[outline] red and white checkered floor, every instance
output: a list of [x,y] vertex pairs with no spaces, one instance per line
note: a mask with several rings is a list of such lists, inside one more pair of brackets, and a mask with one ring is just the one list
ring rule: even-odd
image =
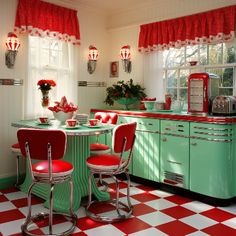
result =
[[[131,187],[131,199],[134,206],[134,211],[132,217],[123,222],[111,224],[107,224],[95,222],[88,218],[85,214],[84,207],[82,207],[76,212],[78,217],[75,232],[71,235],[78,236],[103,236],[107,235],[118,236],[126,235],[139,236],[150,236],[165,235],[178,236],[182,235],[201,236],[207,235],[222,236],[236,236],[236,203],[226,207],[216,207],[197,201],[182,197],[156,189],[132,182]],[[27,195],[15,188],[0,190],[0,236],[21,236],[21,225],[25,218],[27,210]],[[33,197],[33,211],[45,210],[41,198]],[[125,202],[126,187],[126,183],[122,182],[120,186],[120,196]],[[54,223],[57,230],[63,229],[65,222],[57,219]],[[47,230],[43,228],[40,231],[35,224],[35,233],[41,235]],[[112,196],[115,185],[108,179],[106,180],[110,182],[109,187]],[[110,209],[102,209],[103,212]]]

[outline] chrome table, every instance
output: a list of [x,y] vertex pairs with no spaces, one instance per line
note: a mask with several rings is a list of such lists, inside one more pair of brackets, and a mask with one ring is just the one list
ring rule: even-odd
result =
[[[101,125],[100,127],[92,128],[84,126],[83,125],[77,128],[73,129],[68,129],[55,120],[51,120],[51,125],[46,125],[38,124],[38,122],[34,120],[20,120],[22,121],[13,122],[12,127],[23,128],[54,129],[59,129],[65,131],[67,135],[67,145],[66,152],[63,159],[73,164],[74,166],[74,170],[72,175],[73,183],[73,208],[75,211],[79,209],[81,202],[81,198],[88,195],[88,177],[89,173],[86,164],[86,159],[90,154],[90,137],[99,134],[103,134],[110,133],[114,127],[114,125]],[[54,210],[64,212],[68,212],[69,206],[69,188],[68,183],[55,186],[55,189],[53,195],[53,200]],[[40,197],[46,200],[45,206],[49,206],[48,201],[49,185],[43,184],[34,187],[33,192],[35,195]],[[108,200],[109,196],[106,192],[100,191],[97,187],[94,179],[92,185],[92,189],[93,193],[98,199],[102,200]],[[23,183],[20,188],[23,192],[27,192],[28,188],[31,183],[31,177],[27,167],[26,169],[26,177]]]

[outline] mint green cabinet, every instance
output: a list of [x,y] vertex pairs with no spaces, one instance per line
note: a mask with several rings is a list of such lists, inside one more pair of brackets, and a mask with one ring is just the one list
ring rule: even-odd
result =
[[160,149],[160,182],[188,189],[189,187],[189,122],[185,122],[168,120],[161,120],[161,126]]
[[191,123],[190,130],[191,139],[190,140],[190,190],[199,193],[209,196],[222,199],[226,199],[231,198],[235,195],[234,191],[235,171],[235,167],[233,151],[233,129],[231,125],[210,124],[198,123]]
[[159,181],[159,119],[142,118],[128,117],[119,116],[118,123],[137,122],[136,139],[134,148],[133,152],[132,163],[132,169],[131,173],[136,176],[146,179],[155,181]]

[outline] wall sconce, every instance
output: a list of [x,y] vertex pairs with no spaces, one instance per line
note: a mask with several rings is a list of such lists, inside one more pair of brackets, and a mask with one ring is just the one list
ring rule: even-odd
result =
[[125,72],[130,73],[131,71],[132,63],[131,65],[130,56],[130,46],[128,45],[126,45],[122,47],[120,51],[120,56],[122,60],[122,64]]
[[9,34],[8,32],[8,37],[6,41],[6,45],[8,50],[6,51],[5,56],[5,63],[8,68],[13,68],[15,62],[16,54],[17,56],[17,51],[20,46],[20,43],[17,37],[14,33],[10,32]]
[[89,46],[89,52],[88,63],[87,67],[89,74],[91,74],[95,71],[96,67],[96,65],[98,57],[98,52],[97,48],[93,46]]

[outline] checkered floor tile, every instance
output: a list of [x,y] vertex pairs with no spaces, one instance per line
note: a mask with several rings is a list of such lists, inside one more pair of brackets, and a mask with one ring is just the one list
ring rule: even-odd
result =
[[[72,235],[75,236],[89,236],[104,235],[121,236],[125,235],[140,236],[156,236],[160,235],[181,236],[187,235],[192,236],[202,236],[206,235],[223,236],[236,236],[236,202],[226,207],[216,207],[194,200],[183,197],[147,186],[136,183],[131,183],[131,201],[134,207],[134,212],[130,218],[122,222],[112,224],[108,224],[96,222],[86,217],[84,205],[76,213],[78,217],[75,230]],[[15,188],[11,188],[0,191],[0,236],[21,236],[21,226],[27,213],[27,195]],[[33,209],[33,213],[40,211],[49,211],[44,208],[42,199],[34,196],[32,199]],[[38,222],[33,225],[33,233],[40,235],[48,232],[48,228]],[[54,229],[58,232],[66,227],[68,223],[63,219],[59,218],[54,220]],[[126,185],[125,180],[120,187],[120,197],[121,201],[126,202]],[[100,209],[99,207],[92,210],[96,213],[108,213],[114,209],[111,207],[107,207]],[[114,191],[115,185],[108,179],[110,195],[115,196]]]

